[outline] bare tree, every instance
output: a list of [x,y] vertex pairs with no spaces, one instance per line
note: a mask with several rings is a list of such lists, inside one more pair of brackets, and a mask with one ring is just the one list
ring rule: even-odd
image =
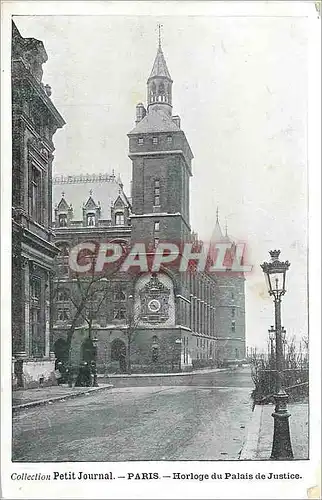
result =
[[69,310],[70,320],[67,333],[67,348],[70,360],[72,338],[81,318],[87,323],[89,331],[89,337],[91,338],[92,327],[95,319],[99,313],[102,306],[110,290],[110,283],[111,277],[115,275],[118,269],[114,268],[105,270],[103,274],[95,274],[95,258],[91,258],[92,262],[92,266],[90,271],[84,275],[76,272],[71,273],[70,269],[67,279],[57,272],[58,277],[54,284],[54,300],[59,298],[59,292],[63,287],[69,294],[69,300],[73,306],[73,311]]

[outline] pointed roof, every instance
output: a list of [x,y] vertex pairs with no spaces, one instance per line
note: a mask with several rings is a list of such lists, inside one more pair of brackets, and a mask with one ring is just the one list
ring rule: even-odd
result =
[[165,59],[161,46],[160,42],[159,44],[156,56],[150,76],[148,82],[151,78],[158,77],[165,77],[171,80],[171,78]]
[[151,109],[148,114],[139,122],[135,128],[130,131],[128,135],[144,133],[170,132],[179,132],[180,130],[178,126],[173,121],[170,116],[160,110],[156,111]]
[[229,237],[228,232],[227,220],[226,219],[225,230],[225,234],[222,239],[223,242],[228,243],[233,243],[233,240]]
[[57,208],[59,211],[64,210],[68,210],[69,208],[69,206],[64,197],[64,193],[62,193],[62,197],[57,207]]
[[92,197],[92,195],[91,193],[85,205],[84,204],[84,208],[88,209],[92,209],[97,208],[97,206],[95,202]]
[[216,222],[215,227],[212,234],[211,238],[211,242],[218,242],[223,240],[223,235],[219,221],[219,210],[217,206],[216,215]]

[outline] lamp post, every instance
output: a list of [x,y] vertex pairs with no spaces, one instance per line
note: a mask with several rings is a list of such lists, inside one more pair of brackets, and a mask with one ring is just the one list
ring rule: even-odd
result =
[[127,358],[126,369],[128,374],[131,374],[131,343],[133,339],[134,331],[134,296],[131,294],[128,295],[127,308]]
[[93,387],[98,387],[97,374],[97,348],[98,340],[95,336],[92,340],[92,343],[94,351],[94,359],[92,362],[93,381]]
[[175,341],[175,345],[178,346],[176,352],[176,356],[178,364],[178,370],[181,371],[181,352],[182,340],[181,338],[177,338]]
[[292,459],[293,455],[290,436],[289,423],[290,414],[287,409],[287,404],[288,396],[283,388],[282,378],[282,374],[284,366],[283,345],[281,319],[281,298],[286,293],[285,284],[286,272],[289,268],[290,264],[288,261],[282,262],[279,259],[280,250],[273,250],[269,252],[271,257],[271,262],[264,262],[261,266],[267,281],[269,295],[274,297],[275,315],[275,361],[277,376],[276,381],[275,410],[272,415],[274,419],[274,432],[271,459],[276,460]]
[[268,329],[270,345],[270,364],[273,369],[274,363],[274,344],[275,334],[275,330],[273,325],[271,325],[270,329]]

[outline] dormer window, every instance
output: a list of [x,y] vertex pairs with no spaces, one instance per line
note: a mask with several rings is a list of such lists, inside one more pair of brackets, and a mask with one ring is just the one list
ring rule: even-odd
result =
[[87,226],[95,226],[95,215],[91,213],[92,214],[87,214]]
[[138,139],[138,143],[139,145],[143,145],[144,141],[145,140],[141,137],[139,138]]
[[124,225],[124,214],[123,212],[119,212],[115,214],[115,224],[118,225]]
[[65,214],[60,214],[59,217],[59,227],[66,227],[67,225],[67,215]]
[[152,143],[155,145],[158,144],[158,138],[157,137],[153,137],[152,139]]

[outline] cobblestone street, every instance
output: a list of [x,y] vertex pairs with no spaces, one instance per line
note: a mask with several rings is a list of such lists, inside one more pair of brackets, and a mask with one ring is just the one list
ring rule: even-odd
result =
[[[216,381],[217,374],[203,375],[201,379],[202,385],[189,385],[116,388],[44,406],[22,410],[13,416],[13,460],[34,462],[41,461],[115,461],[138,460],[238,460],[252,414],[252,408],[250,396],[252,385],[249,372],[226,372],[227,387],[224,386],[225,378],[223,373],[220,374],[220,387]],[[177,381],[182,384],[184,376]]]

